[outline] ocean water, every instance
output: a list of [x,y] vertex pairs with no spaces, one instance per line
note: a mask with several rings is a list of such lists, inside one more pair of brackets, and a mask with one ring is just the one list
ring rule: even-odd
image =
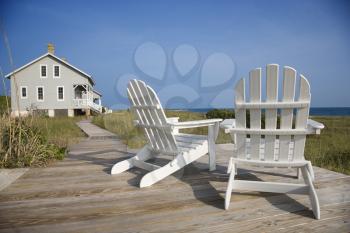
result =
[[[317,107],[313,108],[310,108],[310,115],[319,116],[350,116],[350,107]],[[213,109],[211,108],[195,108],[191,109],[181,109],[183,110],[195,112],[205,113]]]

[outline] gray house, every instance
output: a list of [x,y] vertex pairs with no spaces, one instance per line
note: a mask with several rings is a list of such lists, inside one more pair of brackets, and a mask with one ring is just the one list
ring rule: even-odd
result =
[[95,82],[92,77],[88,74],[70,64],[65,60],[54,55],[54,46],[49,44],[47,53],[6,75],[6,78],[9,78],[11,83],[11,96],[12,116],[27,115],[32,113],[39,112],[46,114],[50,117],[59,116],[72,116],[85,114],[89,115],[93,113],[102,113],[101,98],[101,94],[94,89]]

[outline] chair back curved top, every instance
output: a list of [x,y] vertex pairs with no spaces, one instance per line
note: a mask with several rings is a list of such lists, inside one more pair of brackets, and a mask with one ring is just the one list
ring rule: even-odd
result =
[[167,123],[167,119],[164,112],[160,102],[154,90],[150,86],[146,85],[143,81],[134,79],[129,82],[127,90],[129,100],[131,104],[131,110],[138,122],[139,127],[143,128],[145,136],[147,140],[149,146],[153,151],[165,154],[176,155],[178,152],[177,144],[171,128]]
[[[310,99],[310,86],[306,78],[300,74],[299,85],[296,90],[296,79],[297,73],[295,69],[287,66],[283,67],[283,77],[279,77],[279,65],[275,64],[271,64],[266,67],[266,85],[264,88],[265,97],[262,96],[262,68],[253,69],[249,74],[249,85],[247,85],[244,78],[240,79],[235,87],[235,109],[236,127],[233,131],[236,135],[236,144],[235,157],[242,159],[273,162],[278,161],[284,162],[304,160],[304,150],[307,131],[307,120],[309,115]],[[279,78],[282,82],[282,89],[279,96]]]

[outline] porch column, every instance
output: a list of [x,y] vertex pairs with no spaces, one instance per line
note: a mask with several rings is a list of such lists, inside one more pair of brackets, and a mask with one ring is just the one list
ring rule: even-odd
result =
[[68,117],[74,117],[74,109],[68,109]]
[[48,116],[50,117],[54,117],[55,116],[54,109],[48,109]]

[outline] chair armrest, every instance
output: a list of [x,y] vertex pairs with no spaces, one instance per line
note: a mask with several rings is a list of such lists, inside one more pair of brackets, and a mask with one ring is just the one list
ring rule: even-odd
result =
[[179,119],[179,117],[168,117],[167,120],[168,123],[177,123]]
[[[320,134],[322,128],[323,130],[325,126],[321,123],[308,118],[307,125],[308,134]],[[231,130],[236,127],[235,123],[235,119],[227,119],[220,123],[220,128],[224,129],[225,131],[225,133],[230,133]]]
[[230,133],[230,130],[236,127],[236,120],[234,119],[226,119],[220,123],[220,128],[225,130],[225,133]]
[[190,121],[182,122],[169,122],[168,124],[172,127],[177,128],[175,129],[179,129],[194,128],[201,127],[213,125],[217,123],[217,124],[223,120],[221,119],[209,119],[205,120]]
[[308,132],[309,130],[311,134],[319,134],[321,133],[321,129],[324,129],[325,126],[321,123],[313,120],[312,119],[308,119],[307,122],[307,126]]

